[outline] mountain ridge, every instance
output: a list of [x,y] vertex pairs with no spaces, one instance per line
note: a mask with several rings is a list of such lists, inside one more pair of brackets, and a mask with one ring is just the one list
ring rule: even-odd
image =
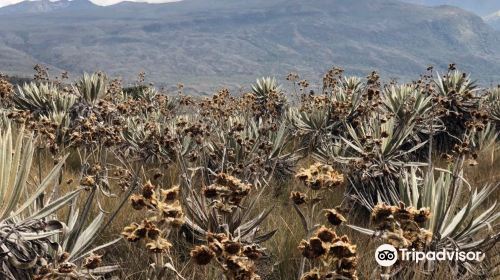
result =
[[402,0],[402,1],[416,4],[432,6],[445,5],[450,5],[458,7],[475,13],[481,16],[485,16],[490,14],[497,10],[500,10],[500,1],[496,0]]
[[0,15],[10,15],[31,14],[50,13],[58,10],[87,8],[97,6],[88,0],[59,0],[55,1],[47,0],[38,0],[34,1],[24,1],[14,4],[10,5],[0,8]]
[[[0,50],[3,45],[22,53],[36,61],[78,74],[84,71],[102,70],[131,82],[140,71],[145,71],[151,81],[171,85],[180,82],[198,87],[199,92],[207,92],[225,84],[235,89],[259,76],[273,75],[283,78],[289,72],[298,72],[302,77],[315,80],[333,65],[344,67],[349,74],[366,75],[373,70],[378,70],[387,78],[398,77],[405,80],[418,77],[430,63],[444,69],[450,63],[456,63],[465,70],[479,76],[487,83],[500,71],[500,34],[485,24],[480,17],[457,8],[443,6],[431,8],[390,0],[365,0],[353,2],[348,0],[272,1],[185,0],[185,1],[154,5],[124,2],[113,6],[99,6],[76,10],[60,9],[37,15],[10,15],[0,18]],[[0,71],[15,73],[28,72],[26,58],[21,64]]]
[[484,21],[494,28],[500,31],[500,10],[497,11],[497,12],[490,14],[484,17],[483,16]]

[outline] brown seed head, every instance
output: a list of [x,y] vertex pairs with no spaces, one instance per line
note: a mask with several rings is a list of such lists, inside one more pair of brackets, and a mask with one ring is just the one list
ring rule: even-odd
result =
[[209,264],[211,260],[215,257],[215,253],[210,250],[210,248],[204,245],[202,245],[194,248],[190,253],[191,258],[193,258],[196,264],[201,265],[205,265]]

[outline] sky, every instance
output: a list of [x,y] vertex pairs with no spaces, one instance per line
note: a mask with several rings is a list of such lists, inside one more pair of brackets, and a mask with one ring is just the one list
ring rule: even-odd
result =
[[[119,2],[122,2],[122,0],[89,0],[92,2],[98,5],[110,5],[115,4]],[[173,2],[177,0],[128,0],[127,1],[135,2],[139,2],[158,3]],[[13,4],[24,1],[22,0],[0,0],[0,7],[1,7]]]

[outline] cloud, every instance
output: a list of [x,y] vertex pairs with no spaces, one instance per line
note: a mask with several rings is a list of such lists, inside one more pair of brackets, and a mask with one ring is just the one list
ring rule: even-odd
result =
[[[124,1],[122,0],[89,0],[95,4],[104,6],[106,5],[110,5],[118,3]],[[126,1],[137,2],[158,3],[163,3],[181,1],[179,0],[128,0]],[[25,0],[0,0],[0,7],[2,7],[18,3],[23,1]],[[52,1],[58,1],[56,0],[49,0]]]
[[0,7],[1,7],[13,4],[20,2],[22,1],[19,0],[0,0]]

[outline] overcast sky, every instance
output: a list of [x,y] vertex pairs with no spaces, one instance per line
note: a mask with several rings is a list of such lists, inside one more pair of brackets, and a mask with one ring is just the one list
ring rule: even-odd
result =
[[[92,2],[98,5],[109,5],[119,3],[117,2],[122,2],[122,0],[89,0]],[[161,3],[178,1],[180,0],[129,0],[127,1],[138,2],[158,3]],[[17,2],[21,2],[24,0],[0,0],[0,7],[6,6],[12,4],[19,3]]]

